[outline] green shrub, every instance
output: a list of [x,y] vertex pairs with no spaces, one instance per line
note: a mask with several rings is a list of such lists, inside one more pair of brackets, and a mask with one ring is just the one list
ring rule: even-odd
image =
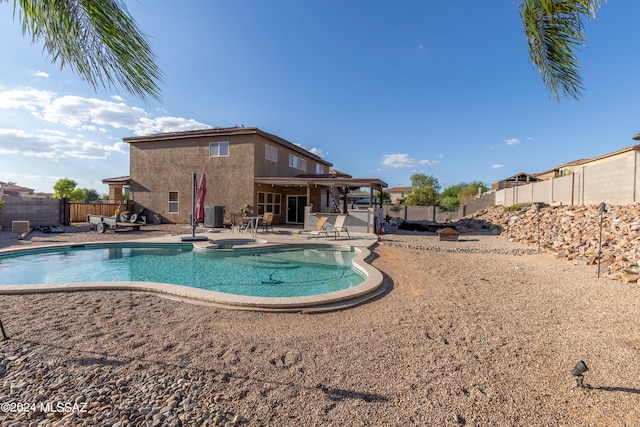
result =
[[526,207],[529,207],[533,204],[529,203],[519,203],[521,204],[517,204],[507,207],[506,209],[511,212],[513,212],[521,210]]

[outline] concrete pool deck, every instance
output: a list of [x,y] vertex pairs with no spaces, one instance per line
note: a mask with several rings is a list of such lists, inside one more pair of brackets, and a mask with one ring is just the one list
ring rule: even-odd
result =
[[[299,246],[314,245],[343,246],[354,247],[359,253],[353,258],[353,265],[365,279],[358,285],[339,291],[309,296],[285,297],[256,297],[230,294],[177,285],[152,282],[93,282],[17,285],[1,285],[0,295],[52,292],[71,292],[95,290],[124,290],[155,293],[167,297],[182,300],[186,302],[210,304],[232,309],[271,311],[312,312],[319,312],[344,309],[377,297],[385,291],[383,274],[370,265],[368,261],[372,255],[370,248],[378,242],[378,235],[363,233],[351,233],[351,239],[345,236],[333,237],[308,238],[304,236],[298,237],[297,230],[276,227],[272,233],[259,232],[254,239],[250,233],[232,232],[226,229],[206,230],[198,228],[196,236],[206,240],[188,241],[191,234],[190,228],[183,234],[175,234],[148,238],[141,234],[131,235],[132,239],[126,239],[125,233],[121,233],[118,239],[113,241],[110,234],[85,235],[91,241],[83,241],[79,235],[72,241],[52,244],[20,246],[10,246],[0,250],[0,255],[8,253],[27,253],[37,249],[64,247],[79,245],[89,246],[111,244],[119,245],[128,243],[143,244],[193,244],[194,249],[203,250],[216,249],[217,241],[244,240],[239,247],[243,249],[273,246]],[[252,239],[255,243],[247,242]]]

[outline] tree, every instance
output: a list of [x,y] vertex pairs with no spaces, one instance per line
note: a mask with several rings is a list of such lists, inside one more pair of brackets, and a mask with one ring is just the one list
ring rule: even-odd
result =
[[442,198],[449,197],[457,198],[463,204],[478,194],[480,190],[484,192],[488,191],[488,187],[483,183],[478,181],[474,181],[470,183],[464,182],[450,186],[444,189],[440,195]]
[[54,2],[30,0],[14,1],[14,17],[19,8],[23,34],[30,35],[33,42],[42,42],[53,63],[59,63],[61,68],[68,66],[96,90],[100,87],[110,88],[117,82],[134,96],[146,101],[149,96],[160,100],[160,91],[158,85],[162,75],[155,62],[156,58],[155,54],[121,0],[61,0]]
[[86,194],[85,190],[81,189],[76,189],[77,183],[74,181],[67,178],[62,178],[55,183],[53,187],[54,191],[53,198],[62,198],[66,197],[75,203],[83,202],[86,198]]
[[436,177],[430,175],[426,175],[422,173],[414,174],[410,177],[411,181],[411,189],[419,188],[423,188],[429,186],[433,188],[437,193],[441,187]]
[[544,83],[554,96],[559,100],[559,93],[578,99],[583,89],[582,79],[579,73],[579,65],[575,51],[583,45],[586,39],[584,32],[583,18],[595,18],[597,11],[607,0],[523,0],[520,6],[520,14],[525,28],[525,32],[528,42],[530,59],[540,72]]
[[421,174],[415,174],[410,177],[412,184],[404,200],[404,205],[423,206],[437,205],[439,200],[438,193],[440,186],[436,177],[419,173]]
[[467,203],[471,199],[478,195],[481,192],[485,192],[490,189],[484,183],[477,181],[473,181],[462,188],[458,195],[458,199],[463,203]]
[[[461,204],[460,200],[456,197],[450,196],[446,196],[441,199],[439,206],[441,211],[452,213],[458,210]],[[448,216],[447,222],[451,220],[451,215]]]
[[83,189],[84,192],[85,190],[86,197],[84,201],[86,203],[94,203],[101,200],[101,198],[97,190],[93,189]]
[[379,196],[382,200],[382,203],[386,204],[390,204],[391,202],[391,196],[389,192],[383,191],[379,195]]
[[430,186],[416,188],[410,190],[405,198],[404,203],[405,205],[414,206],[427,206],[438,205],[439,198],[438,194],[434,188]]

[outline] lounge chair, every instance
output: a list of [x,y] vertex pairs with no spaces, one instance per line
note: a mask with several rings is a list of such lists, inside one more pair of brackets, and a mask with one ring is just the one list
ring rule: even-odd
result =
[[339,215],[336,219],[335,224],[331,225],[330,223],[328,226],[328,231],[333,232],[335,232],[337,236],[340,236],[341,231],[342,232],[346,232],[349,239],[350,239],[350,235],[347,228],[344,225],[347,215]]
[[312,236],[318,237],[320,233],[325,233],[326,235],[327,230],[324,229],[326,221],[328,220],[328,216],[321,216],[318,220],[314,227],[315,228],[301,230],[297,233],[299,238],[301,234],[308,234],[307,238],[310,238]]

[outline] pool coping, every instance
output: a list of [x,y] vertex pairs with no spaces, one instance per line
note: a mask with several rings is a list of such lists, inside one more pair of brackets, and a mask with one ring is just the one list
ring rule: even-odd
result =
[[[373,254],[369,248],[376,242],[369,242],[369,246],[357,246],[332,242],[305,241],[295,242],[279,242],[260,239],[261,243],[251,244],[243,244],[241,249],[273,247],[296,247],[313,246],[346,247],[353,248],[358,252],[352,260],[353,266],[364,278],[363,282],[350,288],[327,293],[308,296],[284,297],[259,297],[230,294],[180,285],[154,282],[82,282],[51,284],[0,285],[0,295],[9,295],[56,292],[109,291],[123,290],[153,293],[173,298],[183,299],[188,302],[207,303],[233,309],[272,311],[324,311],[337,310],[364,302],[379,295],[384,283],[383,274],[368,262]],[[0,249],[0,254],[32,253],[41,250],[76,247],[101,247],[129,245],[145,247],[144,246],[164,244],[173,245],[190,245],[201,250],[215,249],[220,250],[234,250],[232,249],[218,249],[215,241],[235,239],[227,239],[216,236],[218,238],[202,241],[186,242],[174,237],[105,242],[70,243],[38,246],[26,248],[14,248]]]

